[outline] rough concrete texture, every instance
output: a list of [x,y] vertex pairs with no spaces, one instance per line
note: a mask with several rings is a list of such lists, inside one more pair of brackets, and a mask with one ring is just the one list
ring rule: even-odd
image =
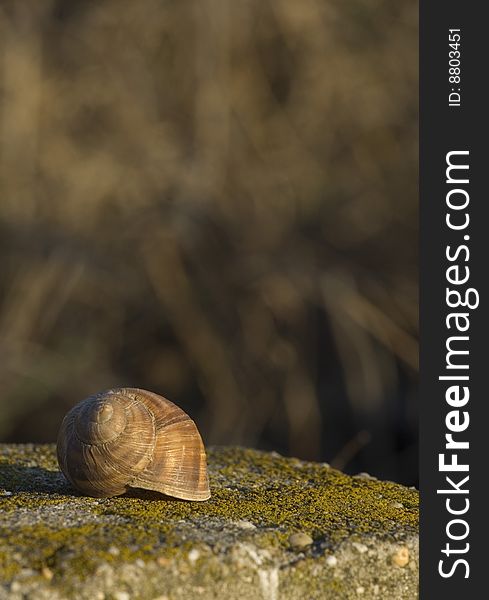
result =
[[411,600],[418,597],[418,492],[390,482],[382,482],[364,475],[350,477],[323,464],[284,458],[279,455],[238,448],[213,448],[208,454],[212,499],[203,503],[174,500],[157,493],[134,490],[121,497],[106,499],[83,497],[70,487],[58,469],[53,445],[0,445],[0,598],[120,600],[239,599],[246,598],[262,600],[363,599]]

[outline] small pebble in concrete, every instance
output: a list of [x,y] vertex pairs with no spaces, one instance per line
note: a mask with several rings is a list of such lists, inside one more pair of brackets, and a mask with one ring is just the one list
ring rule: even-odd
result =
[[409,551],[407,547],[403,546],[398,549],[392,557],[392,562],[396,565],[400,567],[405,567],[409,562]]
[[10,591],[13,593],[18,593],[21,589],[21,585],[19,582],[15,581],[13,581],[10,586]]
[[336,566],[338,562],[337,558],[333,555],[326,557],[326,564],[331,567],[332,567]]
[[256,527],[252,522],[245,520],[235,521],[235,525],[241,529],[246,530],[252,530],[256,529]]
[[375,480],[376,478],[368,473],[366,472],[361,472],[354,476],[356,477],[366,479]]
[[363,554],[367,552],[368,551],[368,547],[364,544],[356,542],[353,542],[352,545],[360,554]]
[[309,535],[302,532],[298,532],[293,534],[289,536],[288,541],[292,549],[297,550],[302,550],[306,548],[312,544],[313,540]]
[[43,567],[41,571],[42,575],[46,580],[51,581],[54,575],[51,569],[50,568],[45,566],[46,567]]
[[404,508],[404,506],[401,502],[395,501],[393,502],[391,502],[390,505],[391,506],[394,508],[396,508],[400,509]]
[[195,548],[194,547],[188,554],[188,559],[192,564],[194,563],[199,559],[201,554],[199,550]]

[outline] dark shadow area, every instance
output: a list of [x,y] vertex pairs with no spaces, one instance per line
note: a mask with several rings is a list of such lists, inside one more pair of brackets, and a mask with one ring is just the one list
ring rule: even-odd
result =
[[185,503],[189,502],[189,501],[182,499],[172,497],[156,491],[142,489],[142,488],[131,488],[119,497],[124,498],[132,498],[146,500],[160,500]]
[[56,494],[80,496],[69,484],[64,477],[61,472],[52,471],[39,467],[30,467],[19,465],[0,465],[0,488],[13,493],[20,492],[30,492],[50,494]]
[[[84,496],[69,484],[63,475],[60,471],[52,471],[39,467],[29,467],[21,465],[0,465],[0,489],[13,493],[24,492],[51,494],[57,494],[69,496],[80,497]],[[129,488],[127,492],[117,497],[128,498],[132,498],[146,500],[160,500],[186,503],[188,501],[171,497],[156,491],[147,490],[139,488]],[[109,500],[106,498],[99,498],[102,500]]]

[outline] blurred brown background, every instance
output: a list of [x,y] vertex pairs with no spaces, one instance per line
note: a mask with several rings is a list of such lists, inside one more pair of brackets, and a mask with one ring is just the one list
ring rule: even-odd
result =
[[7,441],[54,441],[62,415],[78,400],[102,388],[125,385],[151,389],[173,399],[197,421],[207,443],[250,445],[308,459],[327,461],[350,472],[365,471],[409,484],[417,483],[417,3],[411,0],[187,0],[176,2],[157,0],[1,0],[0,5],[0,439]]

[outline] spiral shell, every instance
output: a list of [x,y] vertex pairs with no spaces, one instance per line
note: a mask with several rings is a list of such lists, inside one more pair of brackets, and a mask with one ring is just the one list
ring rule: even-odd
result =
[[98,497],[110,497],[122,494],[130,488],[142,488],[157,491],[180,499],[201,501],[210,498],[205,451],[201,437],[195,424],[185,412],[165,398],[149,391],[132,388],[119,388],[105,391],[86,398],[69,411],[62,422],[57,441],[57,455],[61,470],[74,487],[87,495]]

